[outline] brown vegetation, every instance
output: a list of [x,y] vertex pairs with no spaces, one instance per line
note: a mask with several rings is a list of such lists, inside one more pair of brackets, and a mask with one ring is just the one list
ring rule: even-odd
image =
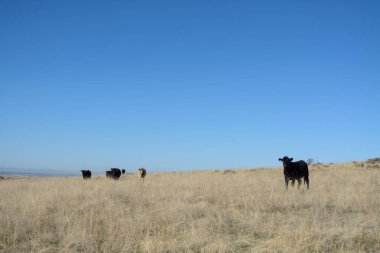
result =
[[332,164],[327,167],[310,166],[310,191],[303,186],[298,191],[296,187],[286,191],[283,180],[282,168],[253,170],[249,169],[222,171],[150,174],[149,179],[144,184],[140,184],[134,175],[123,175],[119,181],[107,180],[104,176],[85,181],[80,177],[42,178],[30,178],[14,180],[4,180],[0,182],[0,252],[380,252],[380,168],[365,167],[359,168],[352,164]]

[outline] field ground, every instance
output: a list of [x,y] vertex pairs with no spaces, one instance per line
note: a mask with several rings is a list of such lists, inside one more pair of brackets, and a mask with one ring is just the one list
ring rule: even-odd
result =
[[200,172],[148,174],[144,183],[139,182],[136,175],[124,175],[118,183],[100,176],[84,182],[81,177],[27,178],[0,181],[0,252],[222,252],[380,252],[380,166],[370,166],[364,163],[343,164],[313,166],[310,170],[310,191],[303,184],[300,190],[295,187],[285,191],[282,169],[250,169]]

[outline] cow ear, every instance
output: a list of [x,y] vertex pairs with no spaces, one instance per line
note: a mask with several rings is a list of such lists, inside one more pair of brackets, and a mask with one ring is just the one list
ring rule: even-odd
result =
[[279,161],[283,161],[283,159],[281,158],[278,159]]
[[290,158],[289,161],[293,161],[293,158]]

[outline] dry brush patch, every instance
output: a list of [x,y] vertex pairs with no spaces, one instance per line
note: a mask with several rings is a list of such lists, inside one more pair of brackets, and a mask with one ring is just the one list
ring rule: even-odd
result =
[[5,252],[306,252],[371,252],[380,251],[380,178],[380,170],[375,168],[359,168],[349,165],[320,169],[312,168],[310,173],[311,187],[308,192],[303,185],[300,191],[296,187],[285,190],[281,169],[241,170],[224,172],[218,171],[187,173],[173,173],[151,174],[143,184],[136,176],[124,175],[118,183],[99,176],[87,181],[77,177],[47,178],[34,178],[0,181],[0,251]]

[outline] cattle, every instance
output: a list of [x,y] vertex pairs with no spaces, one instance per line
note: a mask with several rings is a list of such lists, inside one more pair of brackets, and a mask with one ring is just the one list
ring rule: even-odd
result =
[[120,176],[125,173],[125,169],[121,170],[117,168],[112,168],[108,171],[106,171],[106,177],[109,178],[116,180],[119,180]]
[[106,171],[106,177],[108,178],[112,178],[113,172],[111,171]]
[[86,179],[91,179],[91,171],[89,170],[81,170],[83,178],[83,179],[88,180]]
[[288,184],[291,179],[291,182],[293,187],[296,179],[298,182],[298,189],[299,189],[302,182],[302,177],[304,180],[304,184],[307,184],[307,189],[309,189],[309,173],[308,166],[306,162],[302,160],[296,162],[292,162],[294,158],[290,158],[286,156],[282,157],[284,158],[279,158],[279,161],[283,162],[284,172],[283,170],[284,176],[286,189],[288,189]]
[[139,168],[138,171],[138,173],[140,181],[142,180],[143,182],[146,175],[146,170],[143,168]]

